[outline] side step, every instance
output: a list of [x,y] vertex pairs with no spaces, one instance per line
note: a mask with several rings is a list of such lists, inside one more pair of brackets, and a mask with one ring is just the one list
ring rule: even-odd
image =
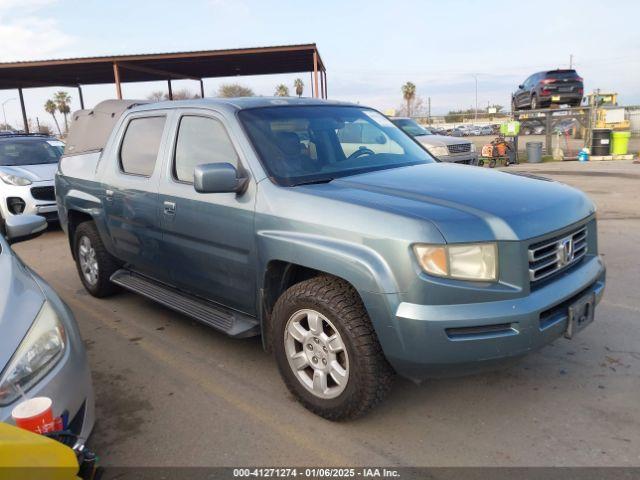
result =
[[189,295],[171,287],[126,269],[120,269],[111,276],[110,281],[126,289],[155,301],[165,306],[224,332],[230,336],[239,338],[259,335],[260,331],[259,322],[254,318],[211,302]]

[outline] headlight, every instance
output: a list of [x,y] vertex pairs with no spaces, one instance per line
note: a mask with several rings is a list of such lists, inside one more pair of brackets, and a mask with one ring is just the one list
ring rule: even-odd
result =
[[426,273],[437,276],[463,280],[486,281],[497,281],[497,245],[493,243],[480,243],[478,244],[428,245],[420,244],[413,247],[416,256],[421,267]]
[[475,152],[476,150],[476,145],[473,143],[471,143],[470,146],[470,152]]
[[26,178],[14,175],[4,173],[0,173],[0,178],[6,183],[10,185],[19,186],[26,186],[31,184],[32,182]]
[[67,342],[66,333],[55,312],[46,300],[29,330],[3,372],[0,378],[0,405],[6,405],[13,402],[41,379],[55,366],[62,356]]
[[449,154],[448,149],[446,146],[437,146],[433,147],[431,146],[426,148],[428,149],[428,150],[433,156],[438,157],[446,156]]

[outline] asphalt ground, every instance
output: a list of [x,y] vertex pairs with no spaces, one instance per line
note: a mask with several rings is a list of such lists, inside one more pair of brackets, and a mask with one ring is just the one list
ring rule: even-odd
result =
[[561,163],[508,167],[532,171],[584,189],[598,205],[600,248],[608,268],[608,287],[593,324],[572,340],[560,339],[506,370],[463,378],[429,381],[419,386],[399,379],[385,402],[361,420],[333,424],[306,411],[285,389],[271,356],[263,352],[259,338],[234,340],[132,293],[122,293],[102,301],[89,296],[81,287],[64,233],[58,229],[14,247],[21,257],[53,286],[75,312],[89,355],[97,397],[97,423],[90,442],[105,466],[327,466],[332,465],[459,466],[640,466],[640,209],[640,166],[627,162]]

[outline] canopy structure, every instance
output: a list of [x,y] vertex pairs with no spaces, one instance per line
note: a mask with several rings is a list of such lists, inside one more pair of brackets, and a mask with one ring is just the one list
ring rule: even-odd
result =
[[297,45],[169,53],[91,57],[0,63],[0,89],[18,89],[25,129],[28,133],[28,125],[22,89],[38,87],[72,87],[78,89],[80,104],[85,109],[81,85],[115,83],[117,99],[122,99],[122,82],[168,81],[168,97],[172,99],[172,79],[192,79],[200,82],[201,97],[204,97],[203,78],[307,72],[311,72],[312,97],[327,98],[326,69],[315,44]]

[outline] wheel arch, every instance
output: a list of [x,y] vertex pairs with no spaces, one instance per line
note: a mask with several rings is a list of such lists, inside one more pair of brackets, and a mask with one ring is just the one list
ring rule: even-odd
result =
[[[293,285],[318,275],[328,275],[344,281],[352,286],[358,294],[368,312],[370,312],[368,299],[372,296],[378,297],[386,293],[395,293],[399,290],[391,269],[380,255],[367,247],[325,237],[307,234],[271,232],[267,234],[262,231],[258,249],[264,253],[258,270],[261,274],[258,279],[258,301],[264,347],[268,350],[271,345],[270,331],[271,325],[271,312],[275,303],[281,294]],[[374,315],[369,314],[375,329]]]

